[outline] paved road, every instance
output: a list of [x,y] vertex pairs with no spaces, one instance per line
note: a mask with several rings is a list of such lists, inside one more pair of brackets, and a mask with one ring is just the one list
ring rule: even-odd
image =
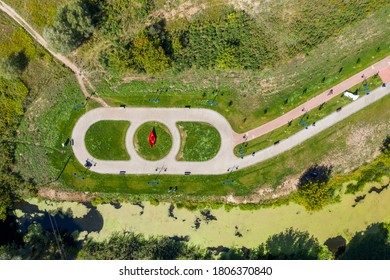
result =
[[[390,64],[390,55],[384,59],[363,70],[355,75],[341,82],[333,87],[332,94],[329,89],[297,107],[283,115],[267,123],[249,131],[248,132],[236,135],[234,140],[236,145],[248,140],[256,138],[266,134],[284,125],[288,124],[288,122],[294,119],[298,118],[303,115],[308,111],[319,106],[323,103],[328,101],[338,95],[344,92],[355,85],[361,83],[365,79],[374,75],[378,73],[382,69],[387,68]],[[247,138],[246,140],[244,136]]]
[[54,57],[60,61],[66,66],[72,70],[76,77],[80,87],[84,95],[98,102],[104,107],[109,107],[106,102],[102,99],[96,96],[91,96],[87,90],[84,81],[88,84],[93,91],[96,92],[93,86],[88,79],[77,66],[73,63],[66,57],[52,50],[46,40],[25,21],[16,11],[2,1],[0,0],[0,10],[6,13],[14,20],[23,28],[43,47]]
[[[233,153],[233,149],[236,144],[234,140],[238,135],[234,132],[226,119],[218,113],[209,109],[157,108],[99,108],[88,112],[79,119],[74,128],[72,134],[74,141],[73,149],[76,157],[80,163],[84,164],[88,158],[97,164],[90,169],[97,173],[118,174],[123,170],[128,174],[157,174],[161,172],[161,168],[166,169],[162,174],[184,174],[187,170],[193,174],[222,174],[248,167],[274,157],[299,145],[303,142],[369,105],[382,98],[390,93],[390,86],[373,90],[370,95],[366,95],[344,107],[341,111],[333,113],[316,123],[315,127],[311,126],[282,141],[277,144],[243,158],[237,158]],[[131,124],[126,136],[126,147],[131,157],[130,161],[106,161],[94,159],[87,151],[84,139],[89,126],[100,120],[129,120]],[[176,126],[176,121],[200,121],[209,123],[217,128],[221,135],[222,142],[220,150],[214,159],[204,162],[182,162],[175,159],[180,147],[180,136]],[[158,121],[166,125],[171,131],[173,138],[173,147],[168,156],[158,161],[148,161],[138,156],[134,149],[132,139],[137,128],[143,123],[148,121]]]

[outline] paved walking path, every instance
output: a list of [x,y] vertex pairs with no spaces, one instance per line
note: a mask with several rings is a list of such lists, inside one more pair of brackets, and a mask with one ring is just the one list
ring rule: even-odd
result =
[[[390,87],[381,87],[372,91],[370,95],[366,95],[344,107],[341,111],[333,113],[319,121],[313,126],[303,130],[277,144],[255,153],[255,155],[246,156],[242,159],[237,157],[233,153],[233,149],[236,143],[234,140],[237,136],[226,119],[217,112],[206,109],[160,108],[100,108],[89,111],[78,120],[73,130],[72,137],[74,141],[73,151],[80,164],[85,164],[87,159],[91,160],[97,165],[90,167],[93,172],[112,174],[119,174],[122,170],[129,174],[183,174],[187,172],[194,174],[224,174],[257,164],[278,155],[295,147],[310,138],[387,95],[390,93]],[[94,159],[88,152],[85,145],[85,135],[89,127],[94,123],[101,120],[129,120],[131,124],[126,136],[126,147],[131,157],[130,161],[111,161]],[[213,159],[203,162],[183,162],[175,159],[180,147],[180,134],[175,124],[179,121],[198,121],[210,123],[221,133],[221,147],[218,153]],[[148,121],[159,121],[170,129],[173,139],[173,146],[167,157],[158,161],[148,161],[140,157],[135,150],[133,144],[134,133],[141,124]]]
[[84,81],[88,84],[93,91],[96,92],[93,86],[88,79],[77,66],[73,63],[66,57],[52,50],[46,40],[25,21],[16,11],[2,1],[0,0],[0,10],[6,13],[14,20],[40,44],[44,48],[54,57],[60,61],[66,66],[71,69],[71,70],[75,75],[80,87],[82,91],[85,96],[94,100],[101,104],[104,107],[109,107],[105,101],[99,97],[95,96],[91,96],[87,90]]
[[368,78],[376,74],[381,70],[385,68],[390,66],[390,55],[384,59],[376,63],[353,76],[334,86],[331,93],[329,89],[283,115],[267,123],[249,131],[235,136],[234,140],[236,145],[248,140],[248,141],[266,134],[284,125],[288,124],[288,122],[299,117],[303,115],[308,111],[319,106],[323,103],[328,101],[338,95],[344,92],[355,85],[360,83],[364,81],[364,79]]

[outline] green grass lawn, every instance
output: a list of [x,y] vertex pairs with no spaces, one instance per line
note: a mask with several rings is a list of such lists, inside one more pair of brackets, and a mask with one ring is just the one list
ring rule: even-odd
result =
[[[276,157],[254,166],[240,170],[229,175],[200,176],[196,175],[186,176],[160,175],[158,179],[160,183],[157,187],[152,187],[146,183],[156,176],[140,175],[130,175],[120,176],[113,174],[99,174],[88,171],[72,156],[60,179],[64,187],[82,191],[129,194],[146,199],[150,195],[165,195],[168,187],[174,185],[179,186],[178,199],[190,196],[199,197],[210,196],[221,196],[230,194],[241,195],[249,195],[256,189],[265,186],[275,188],[290,178],[299,177],[302,172],[315,163],[331,161],[334,168],[334,175],[343,174],[343,170],[356,167],[367,161],[365,154],[371,155],[380,147],[390,128],[390,124],[386,120],[390,119],[390,111],[386,109],[390,106],[390,95],[379,101],[308,140],[296,147]],[[360,130],[365,130],[374,128],[375,134],[369,134],[369,140],[359,139],[357,144],[362,145],[357,151],[355,144],[348,143],[355,140]],[[228,179],[235,179],[234,185],[221,185]],[[63,158],[57,162],[62,162],[61,168],[69,155],[57,155]],[[73,176],[73,173],[82,174],[85,180],[79,180]],[[151,125],[145,132],[146,137],[144,141],[148,146],[147,137]]]
[[206,161],[212,159],[218,152],[221,144],[221,140],[220,135],[216,128],[207,123],[195,122],[178,122],[177,125],[180,131],[181,139],[181,147],[176,159],[187,161]]
[[[148,160],[154,161],[159,160],[163,158],[168,154],[171,149],[172,145],[172,137],[170,132],[168,128],[164,125],[160,123],[156,122],[148,122],[143,124],[139,127],[135,133],[134,138],[134,142],[135,148],[139,155],[144,158]],[[151,130],[155,130],[156,138],[156,142],[153,148],[150,145],[148,141],[149,134]]]
[[126,133],[130,125],[129,121],[100,121],[93,124],[88,130],[86,134],[85,141],[87,149],[90,154],[97,159],[106,160],[129,160],[130,158],[126,148]]
[[302,120],[309,126],[328,115],[336,111],[337,108],[344,106],[352,102],[353,99],[340,95],[327,102],[322,106],[317,107],[306,113],[303,117],[293,120],[291,124],[287,124],[271,132],[259,137],[244,143],[240,144],[235,147],[234,152],[236,156],[249,155],[253,153],[261,150],[272,145],[276,142],[287,138],[291,136],[301,130],[305,128],[303,124]]

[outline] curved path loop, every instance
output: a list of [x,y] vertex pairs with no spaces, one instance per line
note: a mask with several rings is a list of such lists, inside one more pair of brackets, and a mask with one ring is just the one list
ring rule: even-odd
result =
[[54,57],[60,61],[66,66],[71,69],[71,70],[75,75],[82,91],[85,96],[94,100],[101,104],[104,107],[110,107],[104,100],[99,97],[95,96],[91,96],[91,95],[87,90],[84,81],[90,86],[92,90],[96,93],[94,88],[90,82],[80,69],[66,57],[52,50],[46,40],[25,21],[16,11],[2,1],[0,0],[0,9],[7,14],[14,20],[22,27],[43,47]]
[[[228,121],[220,114],[212,110],[204,109],[164,108],[98,108],[88,112],[81,117],[76,124],[73,130],[72,138],[74,142],[73,149],[76,157],[80,163],[85,164],[87,159],[93,160],[96,165],[91,167],[91,170],[100,173],[108,173],[117,174],[121,171],[134,174],[152,174],[166,169],[162,174],[183,174],[187,171],[198,174],[216,174],[223,173],[220,168],[225,169],[225,163],[235,162],[237,158],[233,153],[234,144],[232,140],[235,134],[232,129]],[[92,124],[102,120],[126,120],[131,123],[126,135],[126,146],[131,158],[129,161],[111,161],[94,159],[88,152],[85,143],[85,135],[88,129]],[[192,121],[206,122],[212,124],[219,132],[222,140],[220,149],[217,154],[213,159],[206,162],[185,162],[176,160],[176,156],[179,152],[180,146],[180,133],[175,123],[181,121]],[[167,126],[171,133],[173,142],[171,150],[167,156],[163,159],[158,161],[149,161],[142,158],[138,155],[134,148],[133,141],[134,135],[138,127],[144,123],[150,121],[157,121],[162,123]]]
[[[92,166],[91,170],[98,173],[117,174],[124,170],[127,174],[183,174],[187,172],[194,174],[224,174],[257,164],[289,150],[367,106],[382,98],[390,93],[390,87],[380,87],[344,107],[341,111],[333,113],[317,122],[316,126],[312,126],[299,132],[287,139],[283,140],[278,144],[267,148],[252,155],[246,156],[242,159],[237,157],[232,153],[235,143],[234,139],[239,135],[234,132],[226,119],[218,113],[209,109],[155,108],[99,108],[90,111],[80,118],[73,129],[72,136],[74,143],[73,149],[76,157],[80,163],[85,164],[87,159],[92,160],[96,165]],[[129,120],[131,124],[126,136],[126,147],[131,157],[130,161],[106,161],[95,159],[88,153],[84,141],[86,132],[91,125],[99,120]],[[203,162],[189,162],[177,161],[175,157],[180,147],[180,136],[176,126],[177,121],[197,121],[206,122],[216,127],[221,135],[221,147],[217,155],[211,160]],[[143,123],[149,121],[158,121],[166,125],[171,131],[173,138],[173,146],[168,156],[158,161],[148,161],[139,157],[134,148],[132,139],[137,128]]]

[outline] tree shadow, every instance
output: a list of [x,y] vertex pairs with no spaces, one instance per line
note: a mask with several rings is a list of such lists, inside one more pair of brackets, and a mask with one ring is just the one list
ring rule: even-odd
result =
[[345,251],[346,247],[346,240],[344,237],[340,236],[336,236],[336,237],[327,239],[324,244],[325,245],[328,247],[329,251],[331,251],[335,257],[336,258],[337,258]]
[[158,137],[158,135],[157,135],[155,127],[153,127],[152,131],[155,138],[155,143],[157,143]]
[[340,259],[347,260],[390,260],[390,246],[388,242],[389,234],[388,228],[382,223],[378,223],[370,225],[365,231],[356,233],[355,235],[347,245],[345,252],[340,256]]
[[4,221],[0,221],[0,246],[3,245],[14,243],[21,244],[22,240],[22,238],[19,232],[18,233],[18,228],[16,218],[14,215],[8,215]]
[[298,187],[299,188],[308,184],[309,183],[326,183],[329,181],[333,166],[328,166],[315,164],[307,169],[301,176],[299,180]]
[[383,141],[382,145],[381,150],[383,153],[390,153],[390,135],[388,135]]
[[166,29],[166,20],[167,19],[163,18],[158,21],[150,25],[149,25],[147,29],[148,33],[151,37],[152,38],[156,36],[158,37],[160,41],[160,45],[163,49],[165,54],[170,57],[173,55],[173,50],[172,43],[169,37],[170,37],[167,30]]
[[29,63],[29,60],[25,53],[22,51],[18,52],[15,52],[10,55],[8,59],[9,59],[9,62],[15,67],[18,72],[18,73],[22,73],[27,67]]

